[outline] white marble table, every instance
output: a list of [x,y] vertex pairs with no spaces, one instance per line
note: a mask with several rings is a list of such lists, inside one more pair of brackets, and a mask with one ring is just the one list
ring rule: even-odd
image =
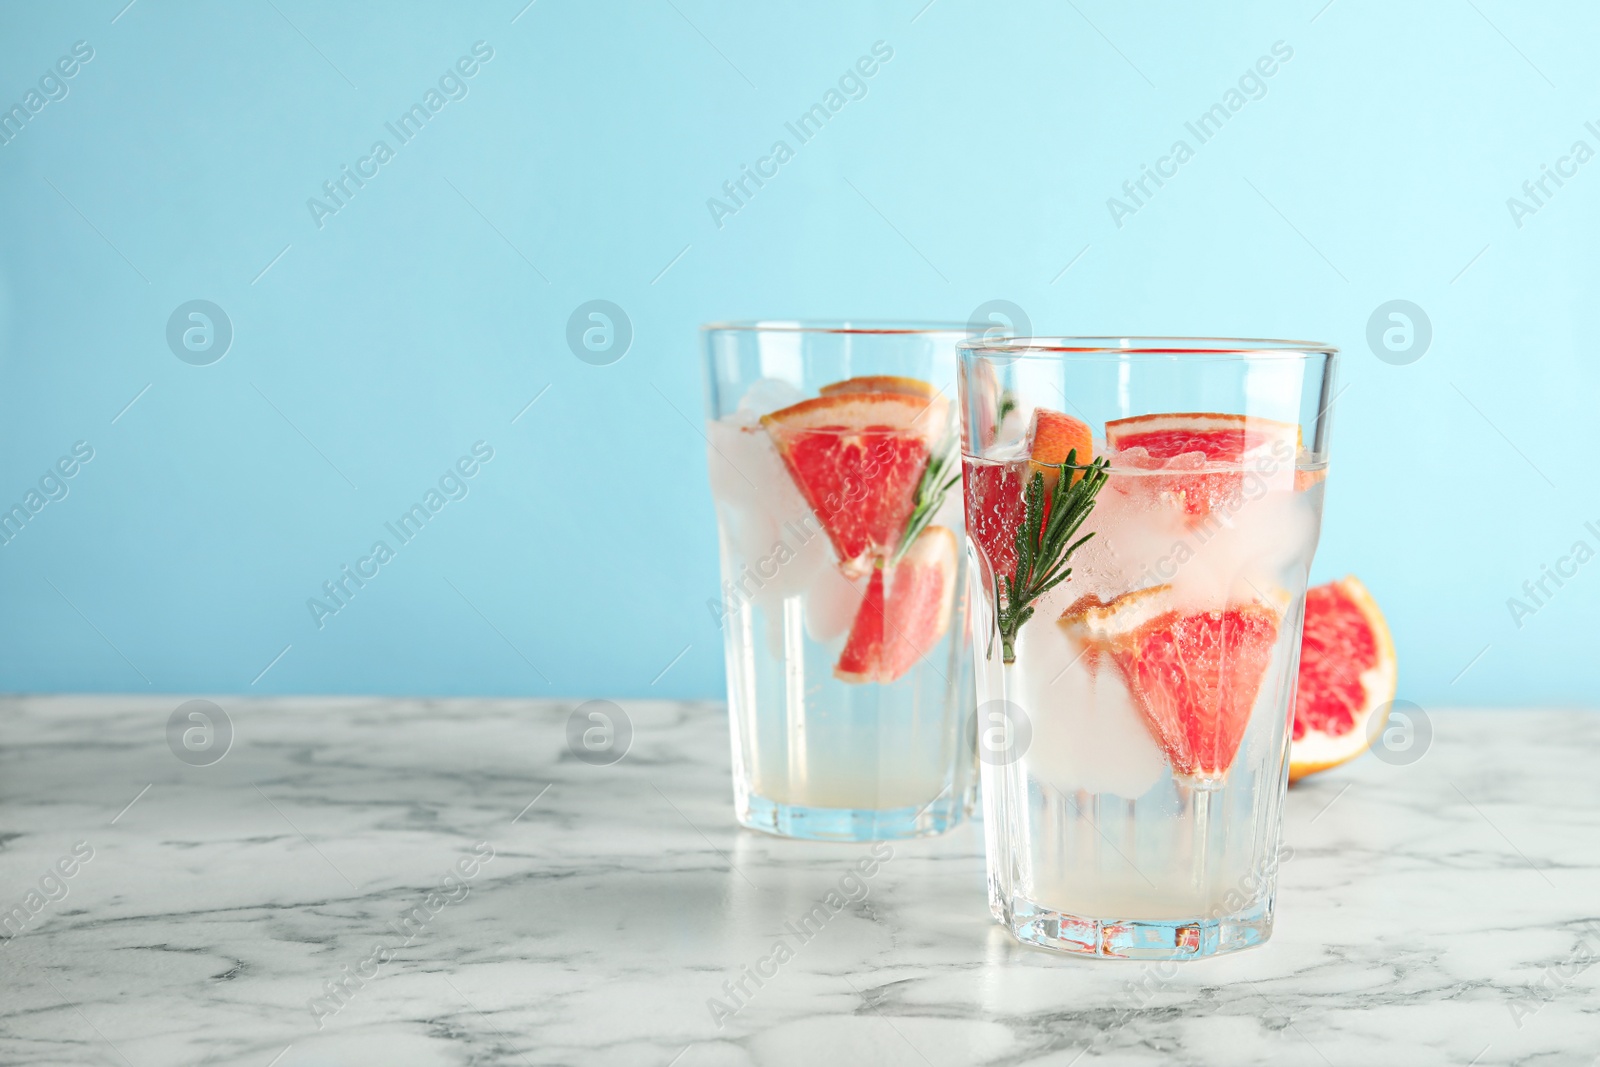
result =
[[[628,755],[610,767],[579,763],[566,749],[567,704],[502,701],[219,700],[236,732],[227,756],[206,767],[179,761],[166,738],[177,697],[12,699],[0,704],[0,914],[21,931],[0,945],[0,1062],[7,1064],[239,1064],[282,1067],[343,1064],[955,1065],[960,1064],[1595,1064],[1600,1043],[1600,831],[1600,714],[1434,711],[1431,749],[1409,767],[1364,760],[1291,792],[1276,937],[1264,949],[1183,966],[1077,961],[1018,946],[988,918],[976,826],[939,839],[896,844],[854,902],[803,944],[786,932],[869,848],[782,841],[735,828],[731,818],[726,724],[717,705],[626,704],[636,731]],[[782,939],[797,948],[719,1029],[707,1005]],[[440,880],[462,859],[470,875],[439,891]]]

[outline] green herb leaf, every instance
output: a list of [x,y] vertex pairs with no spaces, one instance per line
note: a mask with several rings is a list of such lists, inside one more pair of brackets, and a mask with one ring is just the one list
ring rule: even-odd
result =
[[[1010,577],[995,576],[995,619],[1005,664],[1015,662],[1014,642],[1021,625],[1033,617],[1037,599],[1069,577],[1072,569],[1066,565],[1072,554],[1093,536],[1092,532],[1072,540],[1094,506],[1095,499],[1107,480],[1108,461],[1103,457],[1079,466],[1074,449],[1058,468],[1058,478],[1046,517],[1043,472],[1035,472],[1024,489],[1025,514],[1016,534],[1016,566]],[[1082,472],[1082,477],[1074,481],[1073,472]],[[992,656],[993,642],[991,638],[988,655]]]
[[943,503],[950,488],[960,481],[960,471],[951,472],[955,465],[955,444],[953,436],[948,435],[931,454],[914,493],[914,507],[903,536],[890,562],[898,563],[916,539],[929,524]]

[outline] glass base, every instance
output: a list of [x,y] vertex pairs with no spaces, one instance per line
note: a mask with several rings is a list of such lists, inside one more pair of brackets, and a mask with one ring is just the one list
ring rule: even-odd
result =
[[737,808],[736,816],[740,824],[748,828],[783,837],[812,840],[851,842],[916,838],[942,834],[959,824],[969,809],[972,797],[942,795],[929,805],[891,809],[858,809],[817,807],[780,803],[750,793]]
[[1015,902],[1008,920],[1000,919],[1022,943],[1077,955],[1103,958],[1141,960],[1181,960],[1211,957],[1261,945],[1270,938],[1273,920],[1271,902],[1261,903],[1233,915],[1185,920],[1129,920],[1088,918],[1055,911],[1018,898]]

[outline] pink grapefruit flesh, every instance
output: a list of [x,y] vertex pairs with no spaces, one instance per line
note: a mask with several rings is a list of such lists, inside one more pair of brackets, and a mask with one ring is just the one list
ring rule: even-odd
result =
[[834,676],[843,681],[855,684],[877,681],[882,654],[885,626],[884,568],[880,566],[873,568],[865,595],[853,620],[848,638],[834,669]]
[[1373,715],[1383,715],[1395,695],[1397,675],[1395,651],[1386,621],[1369,593],[1359,580],[1352,576],[1307,590],[1293,729],[1290,775],[1292,781],[1360,756],[1383,723],[1370,721]]
[[1159,586],[1121,595],[1107,603],[1094,596],[1082,597],[1060,617],[1060,624],[1091,649],[1108,656],[1122,676],[1154,739],[1163,748],[1175,774],[1198,781],[1224,778],[1236,756],[1273,651],[1283,614],[1276,606],[1259,601],[1232,602],[1222,610],[1193,610],[1170,606],[1170,586]]
[[992,587],[994,574],[1009,576],[1014,573],[1016,561],[1015,536],[1024,514],[1022,479],[1019,467],[1012,464],[980,463],[969,457],[963,457],[964,510],[966,529],[978,547],[980,559],[985,568],[984,579],[986,587]]
[[948,629],[953,605],[957,565],[955,535],[948,528],[936,525],[925,528],[898,563],[876,566],[834,672],[842,681],[890,683],[902,677],[936,644]]
[[836,393],[800,402],[762,417],[762,421],[792,477],[827,532],[842,563],[863,568],[869,557],[887,555],[896,548],[914,506],[914,493],[933,446],[944,432],[949,403],[941,397],[926,398],[891,392]]
[[1193,452],[1201,453],[1210,461],[1233,462],[1282,440],[1298,449],[1300,438],[1299,425],[1257,417],[1233,414],[1203,412],[1149,414],[1110,421],[1106,425],[1107,446],[1120,452],[1143,447],[1153,459],[1165,460]]
[[[1117,465],[1136,469],[1170,471],[1164,474],[1116,480],[1121,492],[1152,491],[1160,499],[1176,501],[1191,521],[1198,521],[1228,501],[1238,498],[1244,485],[1245,463],[1250,461],[1259,477],[1261,461],[1276,464],[1266,470],[1293,470],[1300,448],[1300,427],[1295,424],[1239,414],[1202,412],[1149,414],[1107,422],[1105,439]],[[1239,468],[1232,470],[1206,469],[1219,466]]]
[[1007,577],[1014,573],[1016,560],[1015,537],[1025,514],[1024,491],[1034,472],[1043,474],[1046,495],[1044,517],[1048,519],[1050,498],[1059,476],[1058,465],[1075,453],[1075,462],[1086,465],[1092,457],[1094,442],[1091,427],[1077,418],[1051,409],[1036,408],[1031,416],[1025,442],[1029,455],[1025,472],[1017,464],[983,464],[964,458],[965,517],[968,531],[975,540],[989,572],[984,576],[988,585],[994,572]]

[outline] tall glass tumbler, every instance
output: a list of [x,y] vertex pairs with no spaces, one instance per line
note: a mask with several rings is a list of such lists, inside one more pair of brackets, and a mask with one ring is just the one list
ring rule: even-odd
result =
[[1201,957],[1261,944],[1271,932],[1305,588],[1321,522],[1336,349],[1303,342],[1176,338],[1024,338],[961,344],[960,406],[990,910],[1023,942],[1089,956],[1158,959]]
[[709,605],[724,633],[737,819],[745,826],[785,836],[846,841],[909,837],[940,833],[958,822],[975,799],[976,769],[955,407],[956,343],[971,335],[959,325],[751,322],[705,326],[708,458],[720,540],[723,587]]

